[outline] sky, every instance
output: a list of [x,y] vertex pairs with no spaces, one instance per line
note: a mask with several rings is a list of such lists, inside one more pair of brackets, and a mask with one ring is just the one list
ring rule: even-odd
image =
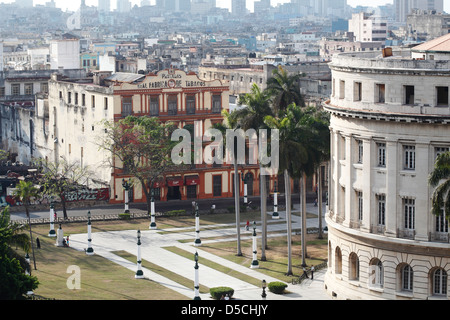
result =
[[[355,7],[358,5],[367,6],[376,6],[388,4],[393,4],[393,0],[347,0],[348,5]],[[80,7],[81,0],[55,0],[56,6],[65,10],[75,11]],[[216,0],[217,7],[230,8],[231,4],[231,0]],[[444,2],[444,11],[450,13],[450,1],[446,0]],[[276,6],[277,3],[283,3],[291,1],[289,0],[271,0],[272,6]],[[98,0],[86,0],[86,5],[90,6],[93,5],[97,6]],[[51,0],[34,0],[34,4],[43,4]],[[253,6],[252,4],[254,0],[247,0],[247,7],[251,10]],[[133,6],[135,4],[140,4],[140,0],[130,0]],[[0,0],[1,2],[6,3],[10,3],[16,0]],[[111,0],[111,5],[112,9],[115,9],[115,0]],[[155,4],[155,0],[151,0],[151,4]]]

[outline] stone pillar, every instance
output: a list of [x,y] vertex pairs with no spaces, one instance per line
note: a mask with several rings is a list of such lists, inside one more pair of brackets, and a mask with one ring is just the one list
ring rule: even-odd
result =
[[198,257],[198,253],[196,252],[194,257],[195,259],[195,267],[194,265],[195,272],[194,287],[194,291],[195,297],[194,295],[194,300],[201,300],[200,296],[199,295],[199,274]]
[[252,242],[253,254],[253,259],[250,267],[253,269],[255,268],[259,268],[259,263],[257,259],[257,251],[256,226],[256,222],[254,222],[253,233],[253,238],[252,236],[253,244]]
[[196,246],[201,246],[201,242],[199,234],[200,233],[199,220],[199,216],[198,203],[196,203],[195,212],[196,210],[195,216],[195,220],[196,234],[196,238],[194,244]]
[[397,140],[393,141],[386,141],[386,192],[385,229],[385,235],[388,236],[396,237],[397,233],[397,212],[398,204],[397,206],[398,196],[397,188],[398,172],[398,168],[399,164],[397,163],[398,153],[398,145]]
[[370,232],[371,223],[372,203],[372,180],[372,169],[374,156],[373,155],[372,149],[373,144],[371,138],[366,138],[368,139],[363,139],[363,152],[362,179],[361,183],[363,196],[363,215],[360,228],[364,231]]
[[54,229],[54,204],[53,201],[50,205],[50,230],[48,236],[51,237],[56,237],[56,233]]
[[141,252],[141,240],[140,242],[141,234],[139,229],[137,232],[137,240],[138,238],[137,245],[137,271],[135,275],[135,278],[138,279],[143,279],[144,277],[142,269]]
[[157,229],[156,223],[155,220],[155,203],[154,198],[152,195],[151,202],[151,222],[149,228],[152,229]]
[[64,245],[63,241],[64,239],[64,233],[61,225],[60,223],[59,229],[57,231],[57,240],[55,245],[59,247],[63,247]]

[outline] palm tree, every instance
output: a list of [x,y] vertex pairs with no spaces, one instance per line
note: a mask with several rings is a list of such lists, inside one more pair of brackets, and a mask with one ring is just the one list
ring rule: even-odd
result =
[[[262,90],[254,83],[250,93],[241,95],[239,98],[238,104],[243,107],[235,111],[235,115],[238,120],[240,127],[244,130],[254,129],[258,135],[259,134],[258,129],[267,128],[264,122],[265,116],[273,116],[273,111],[271,107],[271,97],[268,91]],[[266,188],[265,175],[261,174],[263,173],[261,161],[260,164],[260,191],[261,207],[262,229],[261,261],[266,261],[265,251],[267,244],[267,231],[266,192],[267,192]]]
[[35,258],[33,241],[31,223],[29,209],[30,204],[32,199],[38,196],[39,190],[35,187],[31,181],[26,182],[26,181],[21,180],[17,186],[15,192],[14,190],[14,195],[22,202],[25,208],[27,219],[28,217],[29,230],[31,245],[32,252],[34,265],[34,269],[36,270],[36,263]]
[[431,187],[435,187],[432,197],[432,213],[437,216],[444,215],[446,219],[450,221],[450,156],[450,152],[445,152],[437,156],[435,163],[434,169],[431,173],[428,179],[429,184]]
[[305,103],[303,97],[300,92],[299,88],[299,80],[304,74],[290,74],[281,66],[280,66],[272,72],[272,77],[267,80],[267,89],[273,98],[272,103],[276,113],[283,112],[292,102],[299,106],[304,107]]
[[[325,125],[317,114],[316,109],[312,108],[302,108],[294,104],[290,104],[286,109],[283,117],[279,118],[268,116],[265,119],[266,124],[273,129],[279,129],[279,147],[280,155],[279,164],[279,171],[284,174],[285,182],[286,213],[287,229],[288,255],[288,269],[287,274],[292,276],[291,237],[292,230],[291,219],[291,178],[301,178],[303,186],[302,195],[306,199],[305,181],[307,176],[313,174],[317,163],[322,159],[322,151],[324,142],[322,140],[323,133],[318,131],[318,129],[323,129]],[[302,253],[303,261],[302,265],[305,265],[306,249],[306,243],[305,239],[306,233],[305,223],[303,221],[302,226]],[[302,218],[306,217],[305,211],[303,211]],[[307,203],[304,198],[302,204]]]
[[[239,180],[237,160],[237,154],[235,151],[233,160],[234,170],[234,185],[235,207],[236,221],[237,243],[237,256],[242,256],[240,236],[240,215],[239,192]],[[225,136],[226,130],[234,130],[238,129],[238,124],[235,112],[230,113],[224,108],[221,113],[224,119],[224,123],[215,123],[212,127],[221,131],[223,136]]]
[[15,222],[11,221],[10,216],[9,207],[5,207],[1,212],[0,219],[0,229],[9,229],[11,233],[11,237],[9,239],[9,243],[10,247],[13,246],[19,247],[26,252],[28,252],[30,248],[30,241],[29,236],[22,232],[26,226]]

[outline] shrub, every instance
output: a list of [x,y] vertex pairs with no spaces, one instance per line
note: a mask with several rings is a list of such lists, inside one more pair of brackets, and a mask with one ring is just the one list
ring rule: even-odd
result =
[[221,286],[222,287],[218,287],[210,288],[210,293],[213,299],[218,300],[220,300],[221,297],[226,295],[227,293],[230,298],[232,297],[234,293],[234,289],[233,289],[229,287]]
[[279,281],[269,282],[268,287],[269,291],[276,294],[282,294],[287,286],[287,284]]
[[182,209],[180,210],[175,210],[167,211],[166,214],[168,216],[177,216],[184,215],[186,214],[186,210]]
[[119,219],[123,220],[127,220],[131,218],[130,213],[121,213],[117,216],[119,216]]

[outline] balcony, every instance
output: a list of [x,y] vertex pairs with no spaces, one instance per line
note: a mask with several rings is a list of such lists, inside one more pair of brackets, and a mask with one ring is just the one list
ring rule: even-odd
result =
[[441,232],[430,232],[429,240],[433,242],[439,242],[446,243],[450,243],[450,238],[449,233]]
[[416,232],[412,229],[398,229],[397,232],[397,237],[400,238],[409,239],[414,240]]

